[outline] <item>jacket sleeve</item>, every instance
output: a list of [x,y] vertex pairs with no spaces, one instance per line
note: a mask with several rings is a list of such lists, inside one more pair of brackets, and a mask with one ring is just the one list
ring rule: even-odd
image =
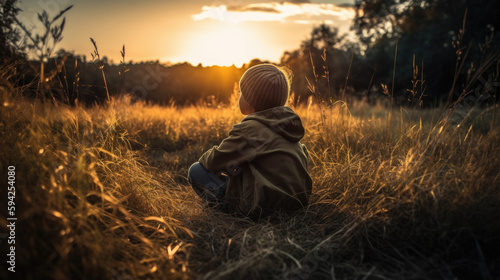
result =
[[221,172],[225,172],[233,176],[237,171],[238,167],[246,162],[251,160],[255,157],[256,149],[250,145],[248,140],[242,130],[242,123],[233,126],[229,133],[229,136],[221,142],[219,146],[215,146],[203,154],[199,159],[199,163],[207,169],[216,173]]

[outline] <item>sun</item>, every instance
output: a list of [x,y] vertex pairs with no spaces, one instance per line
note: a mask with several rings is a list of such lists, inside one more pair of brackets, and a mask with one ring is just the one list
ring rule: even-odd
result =
[[251,29],[247,28],[240,24],[220,24],[210,28],[206,28],[190,34],[186,39],[183,58],[194,65],[200,63],[204,66],[209,66],[213,65],[226,66],[234,65],[238,67],[254,58],[264,53],[266,49],[259,35]]

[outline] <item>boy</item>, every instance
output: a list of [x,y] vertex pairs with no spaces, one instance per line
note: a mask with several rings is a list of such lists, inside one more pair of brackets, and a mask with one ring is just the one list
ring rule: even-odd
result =
[[290,82],[287,75],[279,68],[270,64],[261,64],[250,68],[243,74],[239,84],[240,90],[239,107],[242,114],[247,116],[239,123],[233,126],[226,139],[203,154],[197,163],[193,164],[189,169],[188,180],[197,194],[210,204],[218,206],[225,212],[238,213],[254,218],[259,218],[280,209],[288,211],[297,210],[307,206],[312,187],[312,182],[307,169],[308,154],[304,145],[299,142],[304,136],[304,129],[300,118],[291,108],[284,106],[289,96]]

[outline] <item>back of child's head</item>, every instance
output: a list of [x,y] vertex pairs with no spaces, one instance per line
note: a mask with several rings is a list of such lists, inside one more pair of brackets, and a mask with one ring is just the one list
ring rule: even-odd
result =
[[244,99],[253,107],[255,111],[260,111],[276,107],[285,105],[289,95],[290,89],[290,82],[288,73],[274,65],[270,64],[259,64],[248,69],[242,76],[239,84],[241,93]]

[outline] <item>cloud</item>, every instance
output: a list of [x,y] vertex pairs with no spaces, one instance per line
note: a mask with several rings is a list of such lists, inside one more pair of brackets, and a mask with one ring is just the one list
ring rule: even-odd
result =
[[275,13],[279,13],[281,12],[271,7],[251,6],[229,6],[228,8],[227,6],[227,11],[234,12],[256,12]]
[[289,0],[285,2],[294,3],[310,3],[310,1],[308,0]]
[[294,23],[299,24],[306,24],[304,25],[313,24],[317,25],[324,24],[329,25],[333,25],[336,23],[332,20],[295,20]]
[[203,6],[201,13],[191,16],[196,21],[208,19],[212,19],[220,21],[238,23],[248,21],[273,21],[286,22],[292,19],[292,22],[304,24],[308,22],[313,23],[318,21],[318,17],[325,21],[342,20],[349,20],[354,18],[355,12],[352,7],[339,6],[332,4],[327,4],[311,3],[308,1],[302,1],[297,1],[278,2],[262,3],[258,3],[241,6],[228,6],[224,5],[214,6]]

